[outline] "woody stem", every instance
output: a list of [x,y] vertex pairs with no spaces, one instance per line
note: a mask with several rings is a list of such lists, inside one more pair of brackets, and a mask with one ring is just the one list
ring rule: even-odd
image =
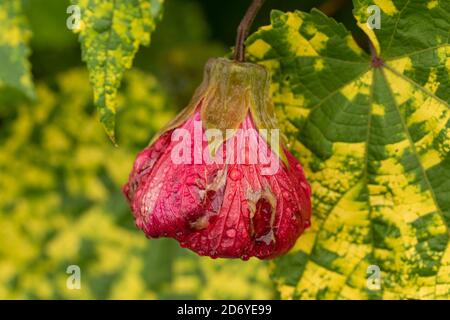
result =
[[234,60],[238,62],[245,62],[245,41],[256,16],[263,4],[264,4],[265,0],[253,0],[239,26],[237,30],[237,33],[235,49]]

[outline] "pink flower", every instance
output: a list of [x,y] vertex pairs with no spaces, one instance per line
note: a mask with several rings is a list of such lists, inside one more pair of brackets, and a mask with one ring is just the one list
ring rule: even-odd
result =
[[269,95],[269,75],[265,69],[254,64],[233,62],[223,59],[213,59],[208,62],[205,72],[205,79],[190,104],[162,133],[153,143],[138,155],[128,182],[123,189],[134,214],[136,225],[150,238],[171,237],[179,241],[182,246],[190,249],[201,255],[206,255],[214,258],[219,257],[247,259],[254,256],[261,259],[272,258],[286,253],[295,243],[304,230],[310,226],[311,206],[310,198],[311,192],[301,166],[294,156],[279,142],[275,117]]

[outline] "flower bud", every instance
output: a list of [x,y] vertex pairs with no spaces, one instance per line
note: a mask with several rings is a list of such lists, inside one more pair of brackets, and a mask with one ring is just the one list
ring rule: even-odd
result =
[[310,226],[311,206],[311,191],[300,164],[282,143],[269,93],[270,79],[267,69],[255,64],[234,62],[224,59],[211,59],[206,65],[204,79],[190,103],[137,157],[128,182],[123,189],[133,212],[136,224],[150,238],[171,237],[180,242],[181,246],[191,249],[200,255],[215,257],[247,259],[253,257],[265,259],[282,255],[290,249],[304,230]]

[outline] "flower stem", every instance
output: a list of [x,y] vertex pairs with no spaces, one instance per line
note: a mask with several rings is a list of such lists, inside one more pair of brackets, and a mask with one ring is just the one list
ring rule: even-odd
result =
[[263,4],[264,4],[265,0],[253,0],[239,26],[237,30],[236,44],[235,49],[234,60],[238,62],[245,62],[245,41],[256,16]]

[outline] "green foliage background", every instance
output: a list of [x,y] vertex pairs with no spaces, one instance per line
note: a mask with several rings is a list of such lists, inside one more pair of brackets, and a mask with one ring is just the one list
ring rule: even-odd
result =
[[[201,258],[190,252],[180,248],[176,242],[168,239],[150,241],[134,226],[132,216],[120,190],[126,180],[137,152],[147,145],[153,134],[170,119],[187,100],[200,80],[204,63],[208,57],[225,55],[227,47],[210,37],[208,26],[201,8],[197,3],[178,0],[170,1],[165,8],[166,16],[152,40],[154,45],[139,52],[135,68],[125,73],[124,81],[117,99],[117,148],[110,142],[99,123],[87,71],[81,60],[79,45],[75,35],[65,28],[67,2],[58,0],[25,1],[24,10],[34,34],[31,39],[33,73],[37,99],[32,102],[13,89],[1,88],[0,96],[0,298],[7,299],[25,298],[56,299],[69,298],[128,299],[183,298],[265,299],[275,297],[266,263],[255,260],[244,262]],[[81,290],[69,290],[66,286],[66,268],[70,265],[79,265],[81,269]]]
[[[250,1],[170,0],[0,0],[0,298],[62,298],[134,299],[178,298],[271,299],[447,299],[450,295],[450,183],[450,118],[449,105],[450,79],[450,5],[445,0],[344,0],[314,1],[281,0],[265,6],[254,25],[263,26],[247,39],[248,60],[265,65],[272,73],[271,93],[288,146],[302,163],[313,190],[313,224],[289,253],[270,263],[253,259],[248,262],[201,258],[168,239],[148,241],[134,226],[132,216],[121,192],[136,155],[162,126],[186,105],[201,80],[204,65],[208,58],[228,55],[240,19]],[[71,3],[81,6],[84,17],[75,34],[66,28],[67,8]],[[66,267],[77,264],[81,269],[82,290],[68,290]],[[380,6],[383,28],[372,30],[366,26],[368,5]],[[375,265],[382,269],[382,286],[375,291],[368,286],[367,268]]]

